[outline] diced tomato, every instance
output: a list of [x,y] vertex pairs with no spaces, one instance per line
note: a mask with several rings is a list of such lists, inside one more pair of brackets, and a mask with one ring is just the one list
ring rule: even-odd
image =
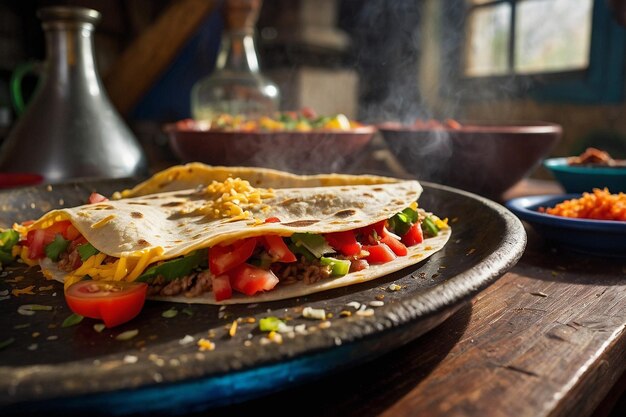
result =
[[67,228],[65,232],[64,237],[68,240],[73,241],[78,238],[82,236],[80,232],[72,225],[70,224]]
[[221,301],[232,297],[232,289],[228,275],[222,275],[218,276],[212,275],[212,290],[216,301]]
[[277,217],[270,217],[265,219],[264,223],[280,223],[280,219]]
[[77,229],[73,226],[69,220],[55,222],[53,225],[45,229],[38,229],[32,230],[27,233],[26,242],[23,244],[29,248],[29,259],[39,259],[45,257],[45,247],[53,241],[58,233],[66,240],[73,240],[81,236]]
[[272,289],[278,284],[279,280],[273,272],[269,270],[265,270],[248,264],[243,264],[238,266],[229,272],[230,280],[233,289],[250,296],[262,291],[268,291]]
[[376,264],[386,263],[397,258],[395,254],[385,243],[380,243],[376,245],[364,245],[362,248],[370,254],[365,258],[369,263]]
[[345,231],[343,232],[337,232],[325,234],[324,236],[329,245],[333,247],[336,250],[347,256],[353,256],[358,254],[361,250],[361,244],[357,242],[355,235],[353,231]]
[[317,118],[317,113],[310,107],[304,107],[300,110],[300,114],[304,117],[308,119],[313,119]]
[[110,200],[106,197],[98,193],[94,192],[89,196],[88,201],[88,203],[91,204],[109,201]]
[[71,222],[68,220],[64,220],[66,221],[60,221],[55,223],[49,227],[45,229],[47,233],[51,234],[53,237],[57,235],[55,234],[60,234],[65,238],[69,240],[71,240],[66,237],[67,229],[71,226],[72,226]]
[[45,257],[45,245],[51,242],[54,236],[46,243],[46,233],[44,229],[36,229],[28,232],[26,240],[26,245],[29,249],[28,256],[31,259],[39,259]]
[[68,305],[74,313],[91,318],[102,319],[106,327],[113,327],[126,322],[138,315],[144,304],[146,297],[148,285],[146,283],[113,281],[96,281],[89,280],[78,282],[70,286],[65,293],[65,298]]
[[400,241],[395,237],[388,233],[383,237],[381,238],[380,242],[385,244],[398,256],[406,256],[408,252],[407,247]]
[[285,243],[282,237],[277,235],[267,235],[263,237],[263,244],[269,254],[275,261],[288,263],[290,262],[294,262],[297,260],[296,256],[292,253]]
[[401,239],[403,243],[407,246],[413,246],[422,242],[423,242],[423,233],[421,227],[419,223],[414,223],[410,228],[405,235],[403,235]]
[[375,245],[379,239],[385,235],[386,220],[382,220],[374,224],[364,227],[360,229],[361,234],[363,235],[362,242],[368,242],[373,245]]
[[257,242],[257,238],[247,238],[236,242],[232,245],[220,246],[215,246],[209,249],[209,267],[211,272],[217,276],[221,275],[239,265],[243,264],[253,253]]

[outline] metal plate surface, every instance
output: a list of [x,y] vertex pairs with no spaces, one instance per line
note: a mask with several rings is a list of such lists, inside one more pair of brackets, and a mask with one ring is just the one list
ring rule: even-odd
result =
[[[521,256],[526,244],[526,234],[520,221],[502,206],[484,198],[448,187],[425,183],[420,206],[450,220],[454,232],[445,248],[421,263],[371,282],[304,297],[275,302],[225,307],[179,304],[149,301],[136,319],[119,327],[98,332],[94,328],[95,320],[85,319],[76,326],[62,327],[63,320],[71,313],[64,302],[62,285],[44,279],[37,267],[27,268],[23,265],[7,268],[0,279],[0,291],[19,289],[33,285],[34,295],[24,294],[0,301],[3,340],[14,340],[0,351],[0,409],[10,412],[54,411],[68,413],[124,414],[153,412],[180,413],[205,409],[250,399],[348,367],[378,356],[409,342],[442,322],[467,301],[513,266]],[[6,227],[14,222],[34,218],[55,207],[82,204],[92,190],[107,194],[131,185],[132,181],[108,180],[26,188],[0,192],[0,225]],[[265,334],[258,330],[258,320],[267,316],[285,317],[290,325],[305,324],[307,332],[291,338],[284,336],[282,344],[262,342]],[[331,312],[330,325],[302,318],[301,311],[305,305]],[[368,305],[374,300],[383,301],[384,305],[375,307],[373,316],[357,315],[354,308],[346,305],[352,302]],[[37,311],[32,317],[18,314],[19,305],[39,304],[53,307],[50,311]],[[211,339],[215,344],[214,351],[200,351],[196,342],[201,338]],[[138,335],[129,340],[117,340],[116,336],[128,330],[138,330]],[[237,331],[232,338],[228,333],[233,322],[241,317]],[[165,318],[161,314],[173,307],[179,312],[175,317]],[[390,291],[390,284],[400,285],[400,291]],[[352,311],[349,317],[341,316],[341,311]]]

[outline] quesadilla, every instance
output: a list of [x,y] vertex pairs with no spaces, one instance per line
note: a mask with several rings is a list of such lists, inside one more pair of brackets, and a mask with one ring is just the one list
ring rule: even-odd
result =
[[371,280],[420,262],[443,247],[451,233],[446,221],[417,207],[417,201],[423,189],[417,181],[372,176],[330,175],[300,176],[268,169],[212,167],[195,163],[168,169],[132,189],[116,193],[112,201],[102,197],[91,204],[51,211],[32,223],[14,227],[22,236],[20,255],[27,263],[39,262],[45,276],[65,283],[66,289],[76,283],[88,280],[95,282],[146,282],[151,298],[192,303],[227,304],[269,301],[295,297]]

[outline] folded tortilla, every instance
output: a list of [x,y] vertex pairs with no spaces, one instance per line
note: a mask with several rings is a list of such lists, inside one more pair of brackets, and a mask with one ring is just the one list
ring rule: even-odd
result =
[[[94,279],[135,280],[152,264],[186,255],[196,250],[230,243],[244,238],[266,235],[290,236],[294,233],[322,234],[357,229],[390,218],[415,202],[422,192],[422,186],[415,180],[403,181],[386,177],[339,175],[300,176],[267,169],[211,167],[196,163],[167,169],[131,190],[116,193],[117,200],[51,211],[29,226],[28,230],[47,227],[57,221],[69,220],[88,241],[104,255],[90,264],[90,259],[70,275],[60,269],[46,257],[41,263],[43,273],[60,281],[79,279],[83,275],[89,275]],[[415,264],[441,249],[449,238],[451,231],[448,227],[436,236],[409,248],[409,253],[388,263],[371,265],[366,269],[337,278],[331,277],[313,284],[297,283],[286,285],[279,284],[271,291],[249,296],[233,292],[232,298],[217,303],[210,292],[191,298],[183,296],[156,298],[191,303],[228,304],[276,300],[300,296],[371,280]],[[101,264],[105,255],[118,258],[114,263]],[[270,217],[281,219],[279,223],[264,223]]]

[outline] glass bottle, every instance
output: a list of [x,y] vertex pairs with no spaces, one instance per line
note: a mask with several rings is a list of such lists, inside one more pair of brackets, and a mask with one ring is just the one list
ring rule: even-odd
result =
[[8,136],[0,151],[0,172],[26,172],[41,174],[47,182],[55,182],[78,177],[126,177],[147,173],[147,161],[137,140],[111,104],[96,69],[93,53],[93,31],[100,18],[99,11],[78,7],[55,6],[37,10],[46,36],[46,59],[35,94],[29,105]]
[[278,86],[260,73],[257,53],[255,45],[255,26],[261,5],[261,0],[226,0],[224,7],[225,30],[223,34],[216,67],[211,75],[197,82],[192,89],[191,98],[191,106],[194,120],[211,120],[216,115],[223,113],[235,115],[243,115],[250,118],[256,118],[262,115],[270,115],[278,110],[280,98]]

